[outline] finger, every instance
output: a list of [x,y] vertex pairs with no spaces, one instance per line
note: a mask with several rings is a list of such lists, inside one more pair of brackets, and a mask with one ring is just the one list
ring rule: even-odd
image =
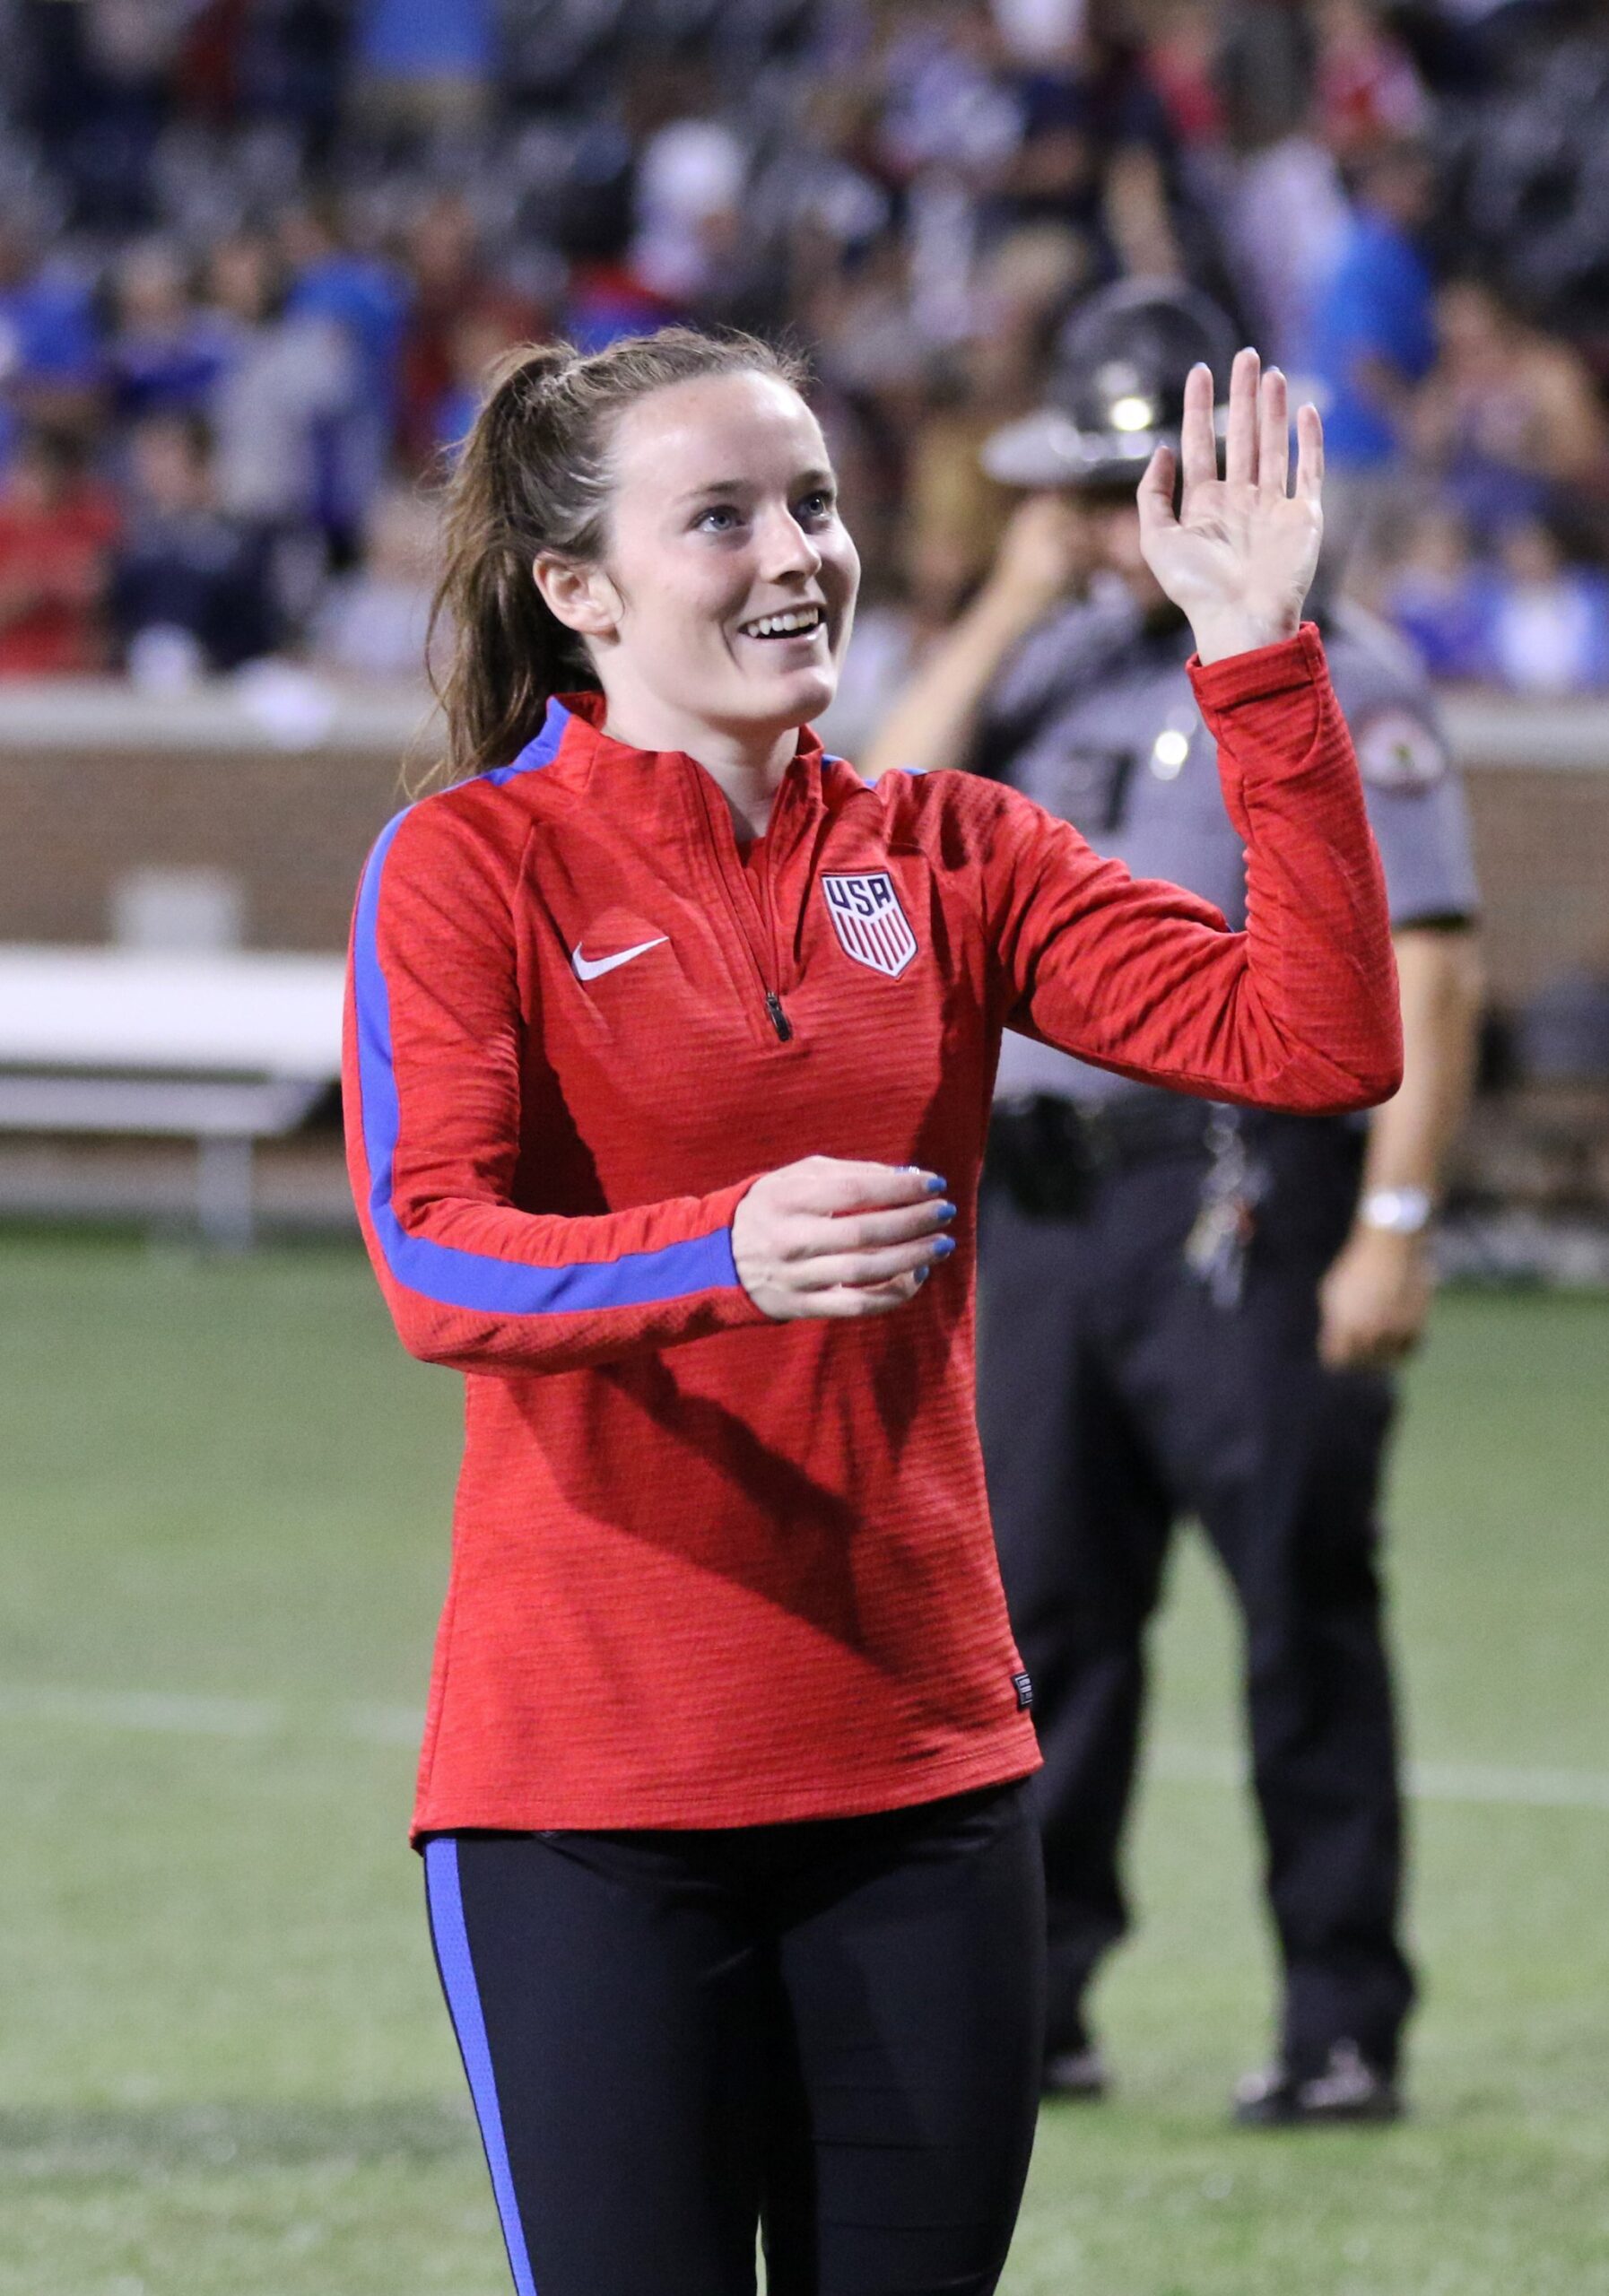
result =
[[1180,437],[1180,456],[1187,501],[1194,488],[1212,483],[1218,476],[1217,445],[1214,423],[1215,387],[1210,367],[1200,362],[1192,369],[1186,381]]
[[860,1212],[828,1216],[813,1213],[790,1213],[787,1231],[775,1247],[777,1257],[792,1265],[822,1256],[903,1244],[927,1238],[947,1229],[955,1215],[955,1207],[946,1201],[925,1196],[919,1203],[875,1213]]
[[845,1292],[875,1302],[883,1301],[893,1303],[914,1298],[926,1283],[930,1271],[920,1269],[876,1285],[839,1287]]
[[944,1239],[923,1239],[912,1243],[881,1249],[822,1255],[801,1264],[791,1271],[791,1281],[797,1289],[813,1292],[844,1286],[875,1287],[933,1265],[937,1258],[949,1257]]
[[820,1248],[839,1251],[883,1248],[923,1240],[947,1230],[956,1216],[955,1205],[944,1198],[925,1198],[921,1203],[885,1211],[843,1215],[822,1224],[828,1231]]
[[1295,491],[1298,499],[1317,503],[1321,498],[1325,461],[1322,422],[1318,408],[1309,402],[1300,409],[1297,416],[1298,456]]
[[835,1319],[857,1319],[887,1313],[911,1300],[921,1288],[914,1277],[907,1277],[886,1286],[874,1288],[842,1286],[829,1292],[809,1293],[808,1316]]
[[1260,360],[1256,350],[1248,346],[1237,354],[1231,372],[1224,474],[1230,484],[1241,485],[1255,483],[1257,473],[1257,427]]
[[942,1177],[922,1169],[822,1157],[811,1159],[786,1174],[787,1185],[778,1199],[780,1208],[831,1214],[920,1202],[944,1192]]
[[1260,398],[1260,425],[1258,447],[1258,483],[1260,493],[1271,500],[1284,500],[1289,487],[1289,429],[1288,388],[1285,376],[1276,366],[1266,370],[1262,381]]
[[1157,535],[1178,524],[1173,507],[1176,459],[1169,447],[1159,447],[1154,452],[1139,483],[1136,495],[1143,540]]

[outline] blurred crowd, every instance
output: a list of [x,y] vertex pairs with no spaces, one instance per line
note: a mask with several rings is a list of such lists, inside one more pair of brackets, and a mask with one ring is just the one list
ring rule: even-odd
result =
[[844,710],[861,718],[983,576],[1010,502],[979,471],[979,441],[1039,400],[1058,331],[1090,288],[1125,273],[1190,278],[1326,410],[1334,520],[1357,589],[1412,639],[1437,675],[1555,693],[1609,687],[1609,23],[1584,0],[0,0],[0,674],[119,669],[159,689],[278,655],[357,678],[417,673],[432,580],[431,490],[468,424],[486,363],[509,343],[557,333],[587,347],[674,318],[745,325],[805,347],[867,570],[866,607]]

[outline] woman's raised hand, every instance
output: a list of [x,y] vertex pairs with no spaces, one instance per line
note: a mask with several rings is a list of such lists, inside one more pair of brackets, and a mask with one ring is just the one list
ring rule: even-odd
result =
[[855,1318],[886,1312],[912,1299],[935,1262],[953,1251],[953,1241],[944,1231],[955,1214],[938,1176],[918,1169],[813,1156],[761,1177],[743,1197],[732,1223],[733,1251],[738,1276],[750,1299],[771,1318]]
[[1298,462],[1293,491],[1289,488],[1289,426],[1286,378],[1276,368],[1262,376],[1257,352],[1248,348],[1236,356],[1231,377],[1223,478],[1218,477],[1212,372],[1201,364],[1187,378],[1179,457],[1184,480],[1179,511],[1173,512],[1175,458],[1170,448],[1158,448],[1141,483],[1137,497],[1144,555],[1160,586],[1189,619],[1205,664],[1293,635],[1316,568],[1322,533],[1323,438],[1318,410],[1304,404],[1298,415]]

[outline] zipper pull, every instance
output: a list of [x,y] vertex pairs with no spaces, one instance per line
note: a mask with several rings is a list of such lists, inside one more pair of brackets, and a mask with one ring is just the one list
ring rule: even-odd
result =
[[767,1013],[779,1041],[786,1043],[792,1039],[794,1032],[777,992],[768,989],[765,996],[765,1003]]

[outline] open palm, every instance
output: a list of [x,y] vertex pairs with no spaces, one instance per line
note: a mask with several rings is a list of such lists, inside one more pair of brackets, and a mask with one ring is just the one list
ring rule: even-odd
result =
[[1212,375],[1203,364],[1187,379],[1179,452],[1183,483],[1178,512],[1173,507],[1175,457],[1170,448],[1159,448],[1141,482],[1137,498],[1144,556],[1159,584],[1191,622],[1204,663],[1292,635],[1316,568],[1322,533],[1323,439],[1317,408],[1304,405],[1298,417],[1298,460],[1294,489],[1291,488],[1286,378],[1276,368],[1262,375],[1257,352],[1245,349],[1235,359],[1231,378],[1223,476],[1219,477]]

